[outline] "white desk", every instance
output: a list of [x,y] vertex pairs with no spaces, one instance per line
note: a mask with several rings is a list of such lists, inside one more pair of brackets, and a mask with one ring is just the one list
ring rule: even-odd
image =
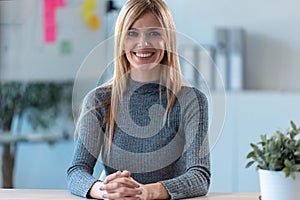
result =
[[[0,200],[82,200],[86,198],[81,198],[74,195],[70,194],[70,192],[66,190],[47,190],[21,189],[0,189]],[[259,193],[211,193],[206,196],[193,198],[189,200],[258,200]]]

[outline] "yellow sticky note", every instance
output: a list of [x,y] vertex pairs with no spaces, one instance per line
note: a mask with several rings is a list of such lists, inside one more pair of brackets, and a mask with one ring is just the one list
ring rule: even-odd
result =
[[100,21],[98,16],[96,15],[91,15],[88,21],[89,23],[89,27],[94,30],[98,29],[99,27],[100,29]]
[[87,22],[92,15],[93,15],[93,11],[84,7],[82,7],[81,12],[83,17]]
[[95,9],[96,7],[96,0],[85,0],[84,2],[84,6],[83,7],[91,11]]
[[97,1],[95,0],[85,0],[83,5],[81,9],[81,13],[84,19],[87,23],[89,27],[90,28],[94,30],[99,29],[101,25],[100,20],[98,16],[94,14],[95,8],[96,10],[96,5]]

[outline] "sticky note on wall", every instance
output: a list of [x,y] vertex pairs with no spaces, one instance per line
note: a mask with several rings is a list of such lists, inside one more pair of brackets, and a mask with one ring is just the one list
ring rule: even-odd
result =
[[84,0],[84,3],[81,10],[83,16],[85,20],[88,20],[91,16],[96,7],[96,0]]
[[84,3],[81,10],[82,15],[84,19],[87,23],[89,27],[90,28],[94,30],[100,28],[100,20],[98,16],[94,13],[94,11],[96,8],[96,0],[84,0]]
[[44,32],[44,42],[47,43],[52,43],[56,42],[57,38],[57,33],[56,14],[56,9],[60,7],[65,7],[65,0],[43,0],[43,10]]
[[94,30],[98,29],[100,26],[100,24],[99,19],[97,15],[92,15],[89,19],[88,21],[89,25],[90,28]]
[[62,40],[60,44],[60,51],[62,55],[68,55],[70,54],[72,50],[72,46],[70,41],[68,40]]

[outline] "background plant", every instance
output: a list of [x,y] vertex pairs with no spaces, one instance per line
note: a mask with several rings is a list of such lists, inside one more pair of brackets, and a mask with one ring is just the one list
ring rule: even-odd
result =
[[[54,125],[61,111],[62,112],[68,111],[71,117],[71,106],[72,88],[73,84],[70,82],[41,82],[37,83],[33,82],[26,83],[22,82],[7,82],[5,83],[0,83],[0,136],[5,134],[11,136],[11,138],[22,132],[22,125],[25,120],[31,126],[33,130],[42,129],[46,129]],[[14,186],[13,181],[13,177],[17,147],[17,142],[13,141],[3,144],[2,159],[2,183],[4,188],[11,188]],[[61,109],[63,105],[65,109]]]
[[299,141],[300,130],[292,120],[291,123],[291,128],[284,132],[277,130],[269,139],[266,134],[260,135],[260,141],[256,144],[251,143],[252,151],[247,155],[247,159],[251,159],[253,160],[247,163],[246,168],[247,168],[256,163],[257,165],[256,169],[261,169],[275,171],[283,171],[286,177],[291,176],[294,180],[296,177],[295,172],[300,171],[300,139]]

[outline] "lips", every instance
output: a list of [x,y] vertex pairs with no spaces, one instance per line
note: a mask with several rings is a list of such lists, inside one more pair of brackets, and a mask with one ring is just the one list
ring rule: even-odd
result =
[[149,58],[154,55],[155,52],[145,51],[142,51],[138,52],[133,52],[134,55],[139,58]]
[[136,53],[134,54],[138,57],[145,58],[150,57],[154,54],[152,53]]

